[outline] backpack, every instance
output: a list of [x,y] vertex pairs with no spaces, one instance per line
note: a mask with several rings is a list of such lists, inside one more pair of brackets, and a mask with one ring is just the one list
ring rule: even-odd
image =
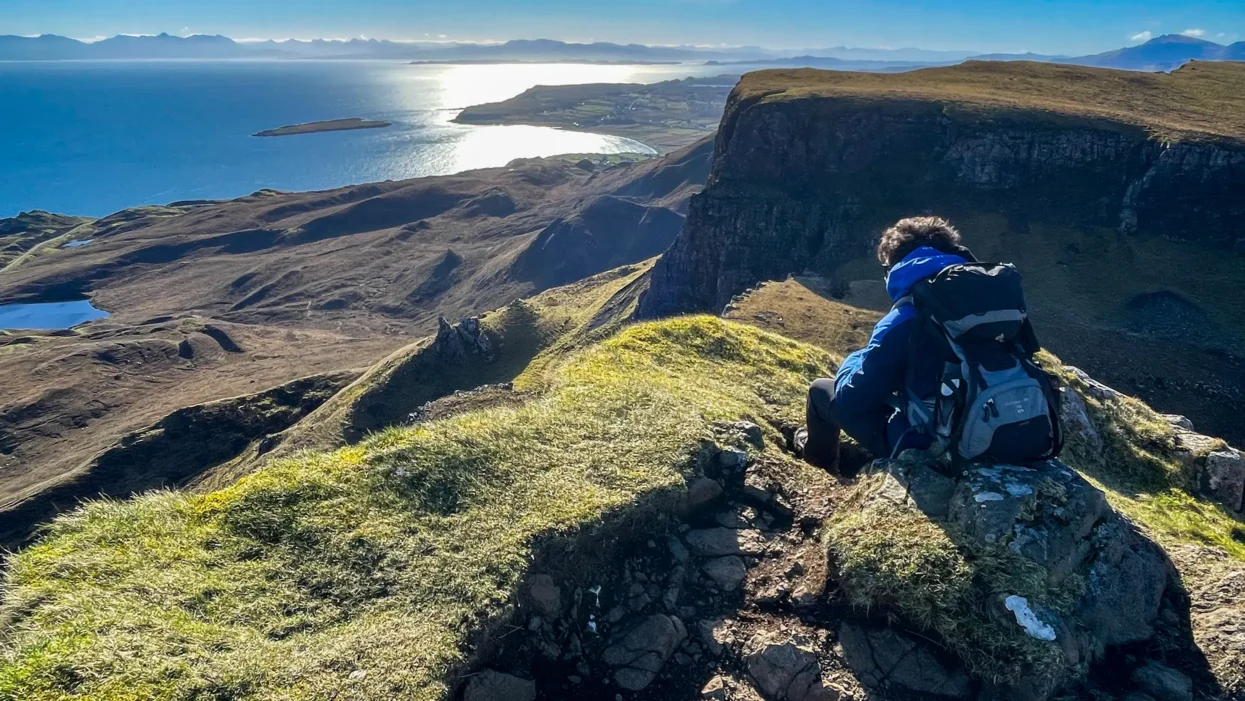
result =
[[1059,414],[1059,403],[1053,380],[1031,360],[1040,348],[1027,315],[1020,275],[1013,265],[970,262],[950,266],[917,284],[896,304],[912,303],[922,330],[942,352],[945,359],[936,397],[915,397],[911,374],[917,365],[910,358],[906,397],[900,399],[912,429],[930,436],[951,454],[954,465],[970,462],[1026,464],[1056,457],[1062,448],[1063,436]]

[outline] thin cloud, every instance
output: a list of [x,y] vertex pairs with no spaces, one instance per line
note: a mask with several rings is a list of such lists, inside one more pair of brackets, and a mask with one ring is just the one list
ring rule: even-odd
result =
[[1181,32],[1182,35],[1187,37],[1200,38],[1206,35],[1206,30],[1202,29],[1187,29]]
[[1147,30],[1136,34],[1131,36],[1129,40],[1136,41],[1142,41],[1140,42],[1148,41],[1153,38],[1153,33]]

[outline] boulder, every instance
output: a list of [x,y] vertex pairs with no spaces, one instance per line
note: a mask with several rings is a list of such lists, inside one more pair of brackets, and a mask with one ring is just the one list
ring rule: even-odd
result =
[[1060,413],[1063,430],[1070,436],[1080,436],[1087,446],[1090,452],[1094,454],[1101,454],[1105,447],[1102,437],[1092,421],[1085,402],[1075,390],[1069,387],[1062,387],[1060,391]]
[[[1101,656],[1108,647],[1142,642],[1153,638],[1160,605],[1172,571],[1165,554],[1110,508],[1103,494],[1059,461],[1047,461],[1031,467],[973,465],[953,480],[936,471],[930,456],[914,452],[889,461],[877,461],[873,469],[883,474],[872,479],[863,509],[897,509],[922,514],[944,531],[973,568],[979,557],[1018,556],[1040,566],[1047,592],[999,591],[982,606],[988,620],[1056,648],[1056,656],[1032,669],[1017,670],[1018,682],[991,691],[999,698],[1032,701],[1045,701],[1069,681],[1085,674],[1091,661]],[[884,664],[889,651],[906,649],[909,645],[875,634],[856,647],[871,654],[856,653],[855,662],[867,672],[875,666],[883,673],[869,673],[876,679],[898,684],[896,672]],[[1065,585],[1078,587],[1073,605],[1058,612],[1043,603],[1066,596]],[[898,674],[905,685],[921,685],[913,674]],[[878,600],[875,605],[885,607],[888,601]]]
[[700,692],[700,698],[703,699],[717,701],[727,701],[728,698],[725,680],[720,674],[709,680]]
[[1245,455],[1235,448],[1228,446],[1218,439],[1176,426],[1177,446],[1176,455],[1193,478],[1198,490],[1207,497],[1236,512],[1241,512],[1245,507]]
[[1209,497],[1234,511],[1241,512],[1245,506],[1245,455],[1234,448],[1224,448],[1210,452],[1205,458],[1199,477],[1199,489]]
[[1036,469],[1016,466],[981,466],[967,471],[957,486],[948,506],[949,520],[959,526],[967,537],[984,545],[1005,545],[1012,551],[1038,563],[1049,571],[1052,583],[1060,581],[1087,560],[1091,549],[1089,537],[1095,527],[1111,513],[1103,494],[1070,469],[1052,460]]
[[734,592],[747,576],[747,569],[742,559],[737,556],[731,555],[706,560],[702,566],[702,570],[718,587],[723,592]]
[[705,477],[700,477],[692,480],[688,487],[687,503],[689,508],[694,510],[713,502],[723,494],[724,490],[720,483],[715,480]]
[[503,699],[507,701],[534,701],[536,697],[536,686],[534,681],[521,678],[493,670],[486,669],[470,678],[464,690],[463,701],[499,701]]
[[1113,646],[1145,641],[1152,637],[1161,602],[1171,571],[1171,564],[1155,545],[1142,537],[1130,523],[1118,518],[1097,528],[1093,539],[1094,563],[1087,576],[1085,590],[1074,611],[1081,624],[1094,634],[1097,651]]
[[529,588],[529,596],[535,610],[541,615],[550,619],[555,619],[559,617],[562,611],[561,590],[550,576],[542,574],[534,576]]
[[972,697],[972,685],[968,676],[962,669],[944,664],[927,646],[891,628],[869,627],[852,623],[843,623],[839,629],[839,637],[847,663],[863,682],[874,687],[890,684],[914,693],[954,699],[967,699]]
[[1151,661],[1135,670],[1132,676],[1132,681],[1144,692],[1157,701],[1193,701],[1193,685],[1191,679],[1180,672],[1160,663]]
[[750,642],[751,653],[747,654],[744,661],[749,674],[764,698],[768,701],[819,701],[838,698],[838,694],[822,685],[820,665],[813,651],[790,642],[778,642],[764,638]]
[[611,667],[615,668],[614,679],[619,686],[630,691],[638,691],[647,687],[655,678],[676,648],[686,637],[686,629],[677,617],[658,614],[641,618],[633,625],[616,633],[602,654],[602,660]]
[[761,538],[755,531],[730,529],[722,527],[692,530],[686,534],[685,539],[689,549],[695,555],[708,558],[734,555],[755,554],[761,551]]

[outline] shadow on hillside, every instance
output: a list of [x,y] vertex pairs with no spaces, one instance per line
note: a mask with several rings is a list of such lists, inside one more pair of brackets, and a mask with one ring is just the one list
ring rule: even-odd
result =
[[[511,619],[477,637],[476,670],[463,679],[483,673],[478,664],[535,681],[536,698],[545,701],[598,701],[623,695],[638,701],[690,701],[703,698],[702,689],[719,678],[727,695],[707,698],[751,698],[769,682],[785,679],[783,689],[803,670],[805,683],[849,683],[851,698],[867,701],[907,701],[918,697],[873,691],[848,681],[856,676],[828,647],[844,621],[864,622],[831,593],[798,605],[765,583],[783,579],[795,586],[816,580],[820,592],[828,581],[825,552],[816,533],[820,519],[746,485],[744,476],[756,473],[741,468],[704,471],[726,485],[724,494],[690,511],[684,501],[696,487],[667,489],[609,514],[604,521],[571,533],[555,535],[538,546]],[[812,651],[769,677],[750,665],[749,654],[768,644],[780,645],[788,640]],[[798,563],[800,573],[792,583],[782,574]],[[628,691],[627,683],[645,682],[641,691]],[[765,698],[778,698],[772,688]],[[694,483],[699,469],[688,476]]]

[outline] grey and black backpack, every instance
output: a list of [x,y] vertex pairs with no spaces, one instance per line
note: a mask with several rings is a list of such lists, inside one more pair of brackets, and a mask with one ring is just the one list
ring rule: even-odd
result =
[[[917,397],[909,388],[906,403],[907,416],[913,429],[934,437],[936,443],[947,449],[956,463],[974,462],[1024,464],[1053,458],[1061,451],[1063,441],[1056,390],[1052,379],[1032,361],[1040,347],[1029,320],[1018,271],[1012,265],[970,262],[951,266],[916,284],[899,304],[912,303],[921,329],[945,355],[936,397]],[[909,373],[919,365],[909,361]],[[910,375],[907,388],[915,386]]]

